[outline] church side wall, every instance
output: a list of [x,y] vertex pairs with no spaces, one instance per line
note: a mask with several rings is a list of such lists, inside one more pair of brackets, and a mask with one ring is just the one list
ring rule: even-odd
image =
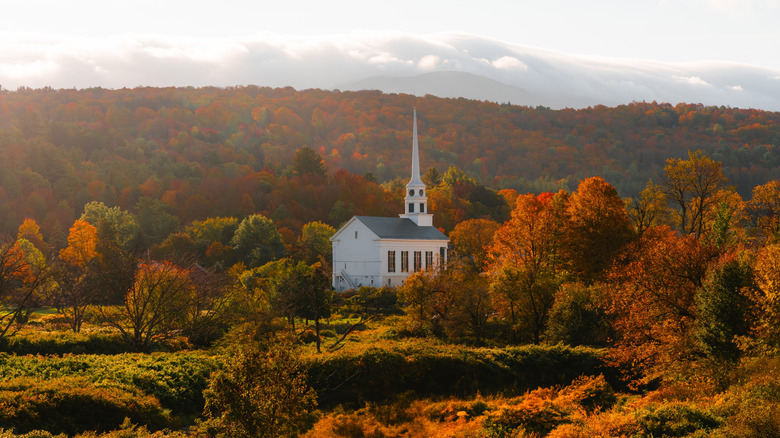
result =
[[[441,263],[440,256],[440,248],[445,248],[445,260],[446,256],[447,241],[424,240],[406,240],[400,239],[394,240],[386,239],[381,241],[379,252],[381,259],[381,278],[379,282],[379,286],[389,286],[396,287],[401,285],[414,271],[414,252],[421,252],[422,261],[422,269],[425,269],[425,255],[427,251],[433,252],[433,259],[434,267],[438,267]],[[388,256],[390,251],[395,252],[395,262],[394,264],[395,272],[390,272]],[[406,272],[403,271],[403,265],[401,260],[403,251],[408,253],[408,263]]]
[[[379,253],[379,240],[369,229],[356,220],[340,233],[339,239],[333,241],[333,286],[338,290],[343,290],[351,288],[353,283],[355,287],[366,286],[378,286],[380,279],[381,259]],[[345,271],[351,280],[352,284],[345,278]]]

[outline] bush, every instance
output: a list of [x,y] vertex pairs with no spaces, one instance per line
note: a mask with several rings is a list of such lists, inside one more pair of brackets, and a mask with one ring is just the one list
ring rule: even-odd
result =
[[517,394],[532,388],[568,384],[581,375],[593,375],[605,371],[600,351],[581,347],[575,348],[560,346],[533,346],[499,349],[440,346],[429,348],[424,343],[414,347],[387,349],[373,348],[354,354],[343,353],[329,356],[322,355],[310,358],[307,364],[310,385],[318,391],[320,405],[331,406],[346,403],[355,406],[367,401],[382,401],[408,391],[414,391],[421,396],[466,396],[480,393],[494,393]]
[[538,390],[530,393],[522,399],[522,403],[512,406],[505,406],[496,413],[489,416],[485,423],[485,429],[490,436],[499,437],[513,436],[512,433],[517,429],[521,428],[527,433],[534,433],[542,436],[547,434],[559,425],[568,422],[566,408],[554,403],[546,392],[549,390]]
[[89,430],[102,432],[118,428],[127,417],[135,422],[144,424],[158,430],[170,425],[171,418],[168,412],[164,410],[157,399],[134,388],[117,386],[99,386],[83,378],[66,377],[41,381],[35,378],[16,378],[0,383],[0,424],[23,434],[40,428],[52,433],[66,433],[70,435]]
[[135,388],[145,395],[150,395],[158,399],[164,408],[172,410],[174,415],[193,416],[199,415],[202,411],[204,403],[202,391],[206,388],[209,375],[216,367],[216,361],[212,357],[194,353],[156,353],[152,354],[122,354],[114,356],[86,355],[70,355],[62,357],[20,356],[0,355],[0,382],[18,378],[56,379],[72,377],[82,378],[94,384],[119,386],[127,388]]
[[684,403],[673,402],[660,405],[656,409],[640,413],[637,421],[645,436],[672,437],[684,437],[697,432],[708,431],[717,428],[721,421],[708,411],[704,411],[694,406]]
[[[28,331],[16,335],[7,339],[2,349],[7,352],[19,355],[54,355],[77,354],[105,354],[112,355],[130,352],[131,348],[119,334],[95,332],[91,333]],[[172,340],[153,345],[152,349],[158,351],[176,351],[185,349],[188,345],[182,340]]]
[[588,412],[600,411],[609,409],[616,403],[617,399],[613,389],[603,376],[603,374],[596,377],[585,376],[576,380],[570,385],[562,390],[557,397],[558,402],[562,404],[576,404],[582,407]]

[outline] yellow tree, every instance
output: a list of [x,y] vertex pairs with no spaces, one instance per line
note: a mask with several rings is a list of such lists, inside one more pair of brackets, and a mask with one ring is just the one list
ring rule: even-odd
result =
[[480,270],[485,268],[488,260],[488,251],[494,235],[500,226],[499,222],[489,219],[471,219],[462,222],[455,226],[449,236],[455,251],[458,255],[471,259],[475,268]]
[[759,308],[759,315],[753,329],[760,346],[770,350],[775,355],[780,348],[780,244],[773,244],[763,248],[758,252],[754,267],[756,280],[759,290],[757,294],[753,297]]
[[633,223],[635,231],[638,235],[642,235],[646,229],[652,226],[661,225],[665,225],[669,223],[669,216],[668,201],[666,196],[659,186],[649,181],[646,187],[637,197],[629,198],[625,201],[627,212]]
[[747,205],[747,213],[750,219],[751,224],[759,238],[768,240],[773,243],[780,239],[780,180],[772,180],[765,184],[755,187],[750,200]]
[[42,251],[45,251],[45,246],[39,226],[35,220],[28,218],[26,218],[20,226],[18,230],[17,239],[25,239],[33,244],[37,248]]
[[662,177],[660,186],[668,198],[676,206],[679,222],[679,229],[685,233],[700,236],[705,230],[706,219],[705,215],[717,202],[714,196],[720,190],[725,187],[726,181],[722,171],[722,163],[715,161],[704,155],[702,151],[697,151],[693,153],[689,151],[687,160],[671,158],[667,160]]

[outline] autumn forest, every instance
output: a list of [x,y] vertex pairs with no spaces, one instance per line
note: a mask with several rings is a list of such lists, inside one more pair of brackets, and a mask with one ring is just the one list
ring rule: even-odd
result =
[[[772,437],[780,427],[780,150],[780,113],[702,105],[635,102],[622,106],[556,110],[438,97],[247,86],[231,88],[45,89],[0,90],[0,259],[0,437],[247,437],[272,436],[353,437],[587,437],[591,436]],[[411,165],[412,108],[417,108],[421,161],[434,224],[451,238],[450,259],[446,268],[415,273],[399,288],[362,288],[335,294],[330,287],[330,236],[353,215],[397,216]]]

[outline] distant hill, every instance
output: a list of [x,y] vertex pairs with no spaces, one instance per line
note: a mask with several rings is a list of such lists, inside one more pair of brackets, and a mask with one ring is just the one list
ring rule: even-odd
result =
[[[442,175],[451,167],[493,189],[515,189],[522,193],[575,189],[581,179],[599,175],[616,187],[622,197],[637,195],[651,178],[656,182],[668,158],[687,157],[688,150],[699,150],[723,164],[724,174],[744,198],[749,198],[754,187],[780,177],[780,113],[703,105],[636,102],[626,105],[557,110],[520,104],[534,93],[464,74],[432,74],[399,82],[406,86],[430,80],[425,97],[369,91],[302,90],[253,86],[241,87],[102,89],[26,89],[0,92],[0,232],[14,232],[25,217],[34,218],[53,236],[56,229],[63,237],[86,203],[95,200],[133,211],[142,199],[147,207],[167,210],[183,224],[204,218],[262,212],[290,231],[305,222],[327,218],[335,225],[350,214],[387,215],[396,211],[387,196],[400,196],[400,191],[385,192],[371,180],[391,189],[408,179],[413,105],[418,109],[421,169],[435,168]],[[295,177],[291,163],[296,150],[308,146],[322,156],[329,173],[327,183]],[[480,84],[500,94],[496,102],[434,97],[435,84],[443,91],[464,84]],[[454,204],[449,217],[461,217]]]
[[386,93],[402,93],[423,96],[427,94],[447,98],[463,98],[475,100],[485,100],[500,103],[510,103],[516,105],[537,106],[543,102],[542,98],[520,87],[505,84],[489,78],[465,72],[448,71],[446,72],[434,72],[406,77],[399,77],[385,76],[373,77],[337,86],[338,89],[355,91],[364,90],[380,90]]

